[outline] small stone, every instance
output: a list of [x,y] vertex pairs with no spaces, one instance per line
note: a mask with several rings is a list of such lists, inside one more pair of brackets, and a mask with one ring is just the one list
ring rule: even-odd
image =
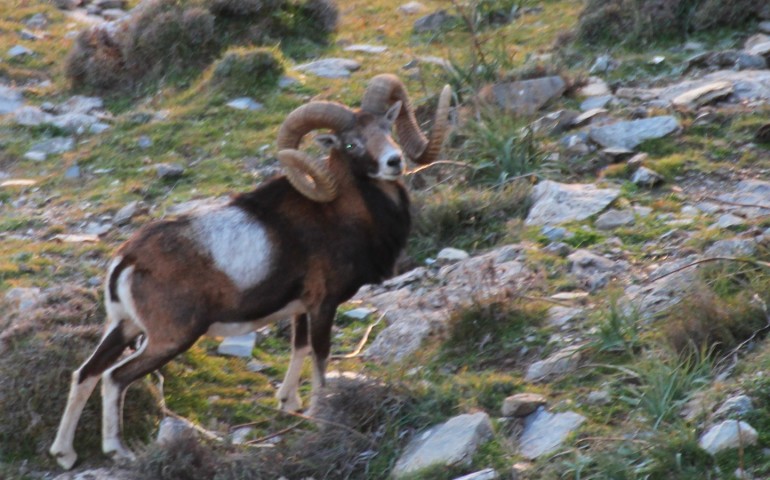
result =
[[541,407],[536,413],[527,417],[522,435],[519,441],[519,453],[530,460],[543,456],[557,450],[570,434],[586,421],[585,417],[574,412],[550,413]]
[[424,11],[426,7],[421,3],[416,1],[412,1],[402,5],[398,7],[398,11],[403,14],[410,15],[414,15]]
[[235,445],[240,445],[246,442],[246,440],[253,430],[253,428],[249,427],[242,427],[233,431],[230,435],[230,441]]
[[581,103],[580,108],[581,111],[587,111],[598,108],[604,108],[614,99],[614,95],[602,95],[600,96],[593,96],[586,99]]
[[628,121],[622,121],[604,126],[591,129],[589,135],[593,141],[605,147],[620,147],[628,149],[634,149],[641,143],[646,140],[660,138],[670,134],[679,129],[679,122],[674,116],[658,116],[654,117]]
[[721,215],[716,222],[708,227],[710,229],[718,228],[720,229],[724,229],[745,224],[746,220],[743,218],[729,213]]
[[568,307],[557,305],[549,308],[547,316],[547,325],[555,327],[562,327],[583,313],[583,309],[581,308]]
[[164,417],[160,424],[156,442],[162,444],[171,443],[192,434],[195,434],[195,431],[190,424],[180,419],[172,417]]
[[570,346],[559,351],[551,355],[547,359],[535,362],[528,368],[524,381],[534,382],[546,380],[551,377],[571,372],[577,369],[581,356],[579,347]]
[[756,430],[747,423],[743,421],[727,420],[711,427],[711,428],[700,437],[699,442],[700,447],[713,455],[722,451],[742,447],[750,446],[756,444],[758,437]]
[[55,137],[50,139],[39,142],[33,145],[30,150],[32,152],[40,152],[49,155],[54,155],[64,153],[73,150],[75,145],[74,137]]
[[106,9],[101,12],[101,16],[107,20],[110,21],[120,20],[127,15],[127,12],[121,9]]
[[360,70],[361,64],[354,60],[339,58],[327,58],[300,65],[294,68],[294,70],[308,73],[325,78],[349,78],[352,71]]
[[573,235],[565,228],[556,226],[546,225],[541,228],[541,234],[545,236],[549,241],[555,242],[563,239]]
[[770,34],[770,21],[763,21],[758,24],[758,28],[760,32],[767,34]]
[[505,399],[502,408],[502,415],[508,417],[525,417],[536,411],[538,407],[545,405],[547,403],[547,399],[542,395],[534,393],[522,393],[510,396]]
[[437,255],[437,259],[449,262],[465,260],[471,256],[468,253],[462,250],[448,247],[441,250]]
[[147,135],[142,135],[137,139],[137,144],[141,149],[145,149],[150,148],[153,144],[152,138]]
[[614,69],[617,68],[617,63],[611,56],[607,55],[598,56],[589,71],[590,74],[605,73]]
[[164,179],[175,179],[180,177],[184,174],[185,170],[183,166],[175,163],[161,163],[155,165],[156,174],[159,178]]
[[96,0],[91,3],[101,9],[123,9],[127,6],[125,0]]
[[435,32],[441,30],[442,28],[456,19],[453,15],[448,14],[445,10],[440,10],[436,12],[422,17],[416,21],[413,26],[413,30],[417,33]]
[[544,248],[544,251],[561,257],[566,257],[571,251],[571,246],[563,242],[552,242]]
[[398,460],[391,474],[393,478],[398,479],[411,476],[424,469],[437,466],[451,466],[469,463],[479,446],[493,436],[492,426],[487,413],[479,412],[474,414],[466,414],[457,416],[416,436],[407,447],[402,455]]
[[67,179],[75,179],[80,178],[81,174],[80,167],[76,164],[67,168],[65,172],[64,177]]
[[651,187],[663,182],[663,177],[656,172],[648,168],[642,166],[637,169],[634,173],[631,179],[632,183],[640,186]]
[[31,55],[35,52],[21,45],[16,45],[12,47],[7,51],[7,56],[10,58],[17,58]]
[[39,288],[33,287],[26,288],[24,287],[16,287],[7,291],[5,295],[5,302],[15,307],[19,312],[23,312],[34,309],[41,305],[44,299],[44,296]]
[[241,357],[242,358],[251,358],[257,337],[257,332],[250,332],[250,333],[243,335],[227,337],[218,345],[217,353],[221,355]]
[[262,372],[270,368],[267,364],[260,362],[253,358],[246,364],[246,369],[251,372],[256,373]]
[[595,222],[595,228],[602,230],[611,230],[620,227],[633,225],[635,222],[635,215],[633,210],[622,210],[610,209],[599,216]]
[[123,226],[129,224],[138,211],[139,201],[132,201],[120,209],[114,216],[113,221],[116,226]]
[[606,390],[596,390],[589,393],[586,398],[587,403],[594,405],[606,405],[610,404],[612,400],[610,392]]
[[295,85],[299,83],[300,82],[296,79],[288,76],[283,76],[279,79],[278,84],[279,88],[284,89]]
[[376,312],[376,310],[370,308],[360,307],[344,312],[342,316],[349,318],[356,320],[364,320],[370,315]]
[[99,120],[94,116],[82,113],[66,113],[54,117],[51,123],[57,127],[69,133],[83,134],[95,123]]
[[30,28],[37,29],[42,29],[46,27],[48,23],[48,21],[45,15],[41,13],[37,13],[25,21],[25,25]]
[[89,132],[93,134],[100,134],[110,129],[112,127],[108,124],[103,122],[97,122],[92,124],[89,128]]
[[45,152],[35,151],[27,151],[23,156],[23,158],[33,161],[37,162],[41,162],[47,159],[47,155]]
[[59,114],[74,113],[87,114],[97,110],[102,110],[104,107],[104,103],[102,98],[79,95],[76,95],[71,97],[66,101],[56,106],[55,109]]
[[498,472],[492,468],[489,468],[460,477],[458,477],[453,480],[495,480],[499,478]]
[[345,47],[344,51],[378,54],[386,52],[389,48],[386,46],[377,45],[359,44],[356,44]]
[[752,411],[754,407],[751,398],[746,395],[737,395],[726,400],[717,410],[714,414],[714,417],[719,418],[734,416],[740,417]]
[[245,110],[254,111],[261,110],[265,106],[261,103],[256,101],[251,98],[247,97],[239,97],[228,102],[226,106],[239,110]]

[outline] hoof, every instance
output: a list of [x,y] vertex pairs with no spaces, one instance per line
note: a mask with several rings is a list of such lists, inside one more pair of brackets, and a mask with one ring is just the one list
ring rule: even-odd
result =
[[65,470],[70,470],[75,464],[77,460],[77,455],[74,450],[66,452],[57,450],[52,447],[48,452],[53,456],[60,467]]
[[103,444],[103,452],[114,461],[126,460],[129,461],[134,461],[136,457],[134,453],[124,447],[120,444],[114,444],[111,442],[108,444]]
[[279,404],[278,408],[282,411],[292,412],[294,413],[302,411],[302,402],[298,394],[296,397],[292,398],[283,399],[279,398]]

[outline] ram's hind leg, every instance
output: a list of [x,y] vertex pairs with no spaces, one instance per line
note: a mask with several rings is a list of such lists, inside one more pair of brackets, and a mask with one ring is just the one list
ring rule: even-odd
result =
[[99,376],[117,360],[125,349],[140,333],[139,329],[129,321],[123,320],[118,320],[110,322],[100,343],[89,359],[85,362],[73,373],[67,403],[54,441],[49,451],[63,469],[69,469],[73,467],[77,459],[73,444],[76,428],[84,407],[99,380]]
[[174,338],[166,338],[162,335],[155,336],[151,330],[146,335],[145,340],[136,352],[102,374],[102,448],[104,453],[115,458],[124,458],[133,459],[134,455],[123,444],[121,440],[123,402],[126,389],[135,381],[163,366],[180,353],[188,349],[197,339],[200,335],[185,335],[181,332],[174,332],[181,335]]
[[331,336],[333,323],[337,308],[337,304],[330,302],[324,302],[319,309],[317,313],[311,316],[310,327],[310,339],[313,363],[312,386],[312,391],[310,407],[308,411],[308,415],[313,416],[317,410],[319,398],[326,383],[326,370],[331,350]]
[[308,318],[306,314],[301,314],[295,316],[292,320],[292,353],[290,363],[281,386],[276,395],[279,401],[279,408],[285,411],[296,412],[302,410],[302,402],[299,393],[299,386],[302,367],[305,359],[310,352],[308,322]]

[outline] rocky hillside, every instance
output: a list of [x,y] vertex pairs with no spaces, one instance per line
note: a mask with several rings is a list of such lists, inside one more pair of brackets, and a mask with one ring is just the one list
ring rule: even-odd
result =
[[[512,0],[389,2],[382,0],[200,0],[185,2],[166,0],[17,0],[0,8],[0,479],[330,479],[345,478],[496,479],[770,479],[770,342],[770,10],[764,2]],[[99,398],[86,406],[75,444],[82,461],[64,474],[46,454],[65,403],[70,372],[85,359],[101,335],[103,276],[112,251],[144,223],[221,202],[277,173],[274,141],[285,114],[313,98],[357,104],[369,78],[385,71],[403,77],[423,122],[444,83],[454,87],[453,130],[441,161],[406,174],[414,202],[414,229],[397,276],[380,285],[366,286],[338,312],[330,377],[315,419],[276,411],[274,396],[290,357],[286,324],[272,326],[242,337],[206,339],[127,392],[124,433],[139,460],[115,464],[100,453]]]

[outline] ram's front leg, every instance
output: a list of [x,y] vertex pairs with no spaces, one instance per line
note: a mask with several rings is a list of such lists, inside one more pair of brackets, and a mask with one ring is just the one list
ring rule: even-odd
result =
[[325,375],[331,348],[331,336],[333,323],[336,313],[338,303],[334,302],[325,302],[320,308],[316,315],[311,316],[310,323],[310,343],[312,347],[313,368],[312,381],[312,393],[310,407],[307,414],[311,416],[317,411],[319,399],[326,384],[326,380]]
[[305,359],[311,351],[309,340],[308,318],[306,314],[302,314],[295,316],[292,320],[292,353],[290,362],[283,382],[277,393],[277,397],[279,402],[279,408],[284,411],[296,412],[302,410],[302,402],[299,393],[299,386],[302,367]]

